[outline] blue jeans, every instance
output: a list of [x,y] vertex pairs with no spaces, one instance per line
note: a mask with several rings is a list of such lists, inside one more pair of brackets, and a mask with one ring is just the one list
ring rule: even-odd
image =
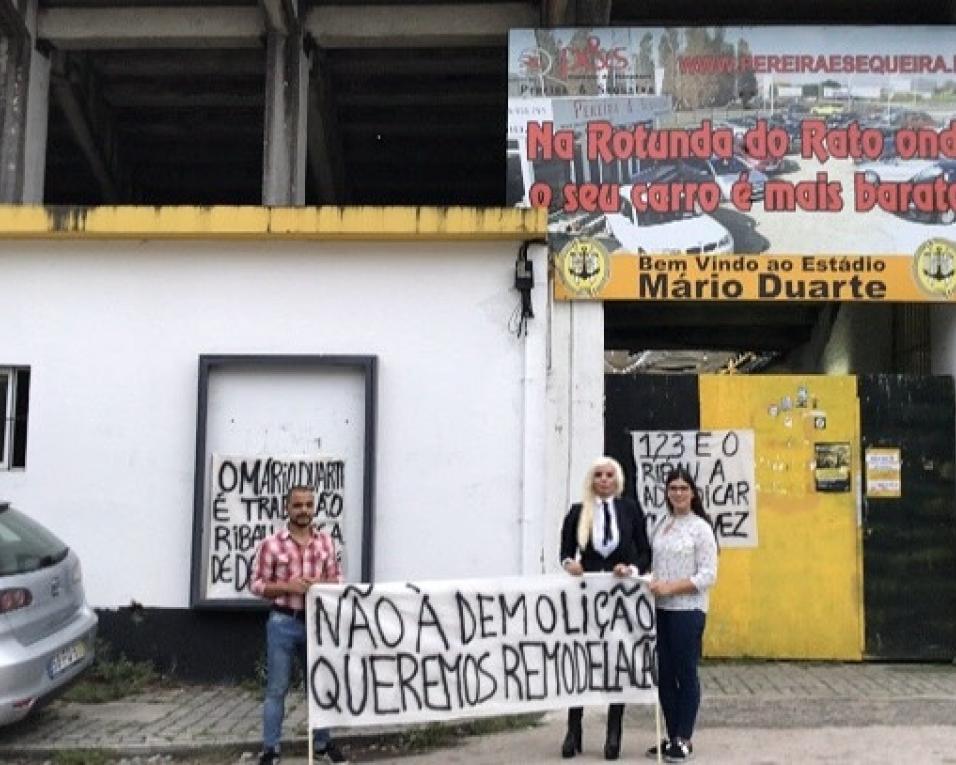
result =
[[680,738],[688,741],[692,737],[701,698],[698,671],[706,614],[699,610],[673,610],[657,609],[657,651],[659,696],[669,739]]
[[[281,739],[281,731],[284,714],[284,704],[291,678],[293,657],[297,655],[304,675],[308,679],[308,669],[306,657],[306,632],[304,622],[292,616],[271,611],[266,624],[267,668],[266,686],[263,708],[263,748],[278,750]],[[322,751],[328,743],[329,733],[327,729],[314,729],[313,734],[313,745],[316,751]]]

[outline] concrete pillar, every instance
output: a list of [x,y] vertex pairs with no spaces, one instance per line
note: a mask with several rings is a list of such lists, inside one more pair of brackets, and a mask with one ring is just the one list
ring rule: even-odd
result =
[[7,4],[4,10],[3,44],[0,48],[2,63],[0,67],[0,127],[0,203],[42,203],[47,137],[47,116],[50,66],[48,57],[34,49],[37,0],[29,0],[21,16],[7,0],[0,1]]
[[547,345],[548,339],[547,306],[549,298],[548,263],[548,246],[535,244],[528,247],[528,256],[533,266],[534,278],[531,299],[534,317],[528,320],[526,333],[522,339],[524,343],[522,493],[520,522],[520,572],[524,575],[535,575],[551,570],[547,563],[553,554],[546,542],[553,533],[554,518],[547,505],[549,481],[546,456],[549,436],[547,426]]
[[572,502],[580,501],[585,472],[590,464],[604,449],[604,318],[603,305],[600,301],[550,302],[547,320],[549,328],[547,399],[547,492],[543,525],[545,571],[553,572],[559,569],[558,555],[560,523]]
[[13,38],[8,36],[3,54],[5,60],[3,81],[0,85],[2,89],[2,105],[0,145],[0,202],[17,203],[22,200],[24,180],[24,163],[27,106],[31,44],[28,37]]
[[51,62],[49,57],[35,48],[31,56],[30,74],[29,78],[25,135],[23,188],[21,201],[25,204],[42,204],[44,200],[45,167],[47,152],[48,116]]
[[308,105],[308,58],[304,50],[301,31],[283,32],[271,29],[267,36],[264,131],[263,182],[262,200],[264,205],[305,205],[306,158],[307,150],[306,120]]

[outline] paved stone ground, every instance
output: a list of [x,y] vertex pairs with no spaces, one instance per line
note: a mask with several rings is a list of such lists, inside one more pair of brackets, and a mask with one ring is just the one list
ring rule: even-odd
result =
[[[765,765],[792,762],[956,763],[956,666],[940,664],[858,664],[787,662],[711,662],[702,667],[704,696],[695,743],[701,760],[709,762],[751,762]],[[52,757],[58,750],[105,749],[126,757],[166,754],[201,756],[203,762],[235,762],[235,752],[254,752],[260,744],[260,697],[235,686],[171,688],[100,706],[57,701],[23,723],[0,729],[0,761]],[[551,714],[537,729],[470,739],[461,747],[404,759],[406,763],[477,762],[556,762],[563,725],[561,714]],[[630,759],[654,740],[653,708],[628,706],[626,736]],[[287,747],[301,751],[306,725],[305,699],[290,694],[287,709]],[[586,755],[576,762],[599,761],[603,733],[602,711],[586,713]],[[368,752],[369,733],[386,737],[397,729],[363,730],[353,742]],[[341,731],[341,738],[348,742],[353,732]],[[285,758],[286,765],[306,760]]]
[[[951,765],[956,762],[956,726],[910,726],[904,729],[878,726],[865,728],[853,727],[775,730],[756,728],[701,728],[694,734],[695,762],[701,765],[814,765],[818,763],[862,763],[869,765]],[[528,765],[568,763],[560,757],[559,749],[563,734],[563,721],[553,718],[537,729],[469,739],[458,747],[408,757],[378,760],[375,765],[500,765],[514,763]],[[584,753],[570,761],[570,765],[594,765],[605,762],[602,751],[604,737],[603,720],[597,715],[585,714]],[[625,729],[621,763],[651,763],[643,755],[645,748],[653,743],[653,731],[628,724]],[[283,765],[308,765],[305,758],[283,759]]]
[[[256,749],[261,741],[261,697],[236,686],[187,686],[182,688],[166,689],[104,704],[84,704],[56,701],[21,723],[0,730],[0,756],[26,753],[48,754],[60,749],[99,748],[130,754],[179,752],[207,747],[232,745]],[[304,697],[291,693],[287,699],[285,732],[290,741],[305,735],[307,710]]]

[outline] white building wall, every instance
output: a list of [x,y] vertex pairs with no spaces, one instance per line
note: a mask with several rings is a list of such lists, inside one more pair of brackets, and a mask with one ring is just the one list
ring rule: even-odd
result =
[[544,504],[554,465],[545,455],[548,415],[541,404],[547,351],[544,248],[532,248],[536,266],[535,312],[526,337],[518,338],[510,325],[519,297],[512,284],[518,243],[351,243],[274,241],[84,242],[0,242],[0,277],[4,286],[4,312],[0,327],[0,363],[32,367],[27,469],[0,473],[0,497],[10,499],[70,543],[82,558],[89,600],[97,607],[128,605],[132,600],[153,607],[187,607],[191,557],[198,356],[204,353],[283,354],[373,354],[379,356],[375,554],[376,580],[521,574],[542,557],[543,536],[553,523]]

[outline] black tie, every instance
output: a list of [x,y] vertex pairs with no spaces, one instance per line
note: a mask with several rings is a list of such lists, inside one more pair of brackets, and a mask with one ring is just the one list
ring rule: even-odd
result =
[[604,514],[604,538],[603,543],[606,547],[610,542],[612,537],[611,518],[609,504],[607,501],[602,501]]

